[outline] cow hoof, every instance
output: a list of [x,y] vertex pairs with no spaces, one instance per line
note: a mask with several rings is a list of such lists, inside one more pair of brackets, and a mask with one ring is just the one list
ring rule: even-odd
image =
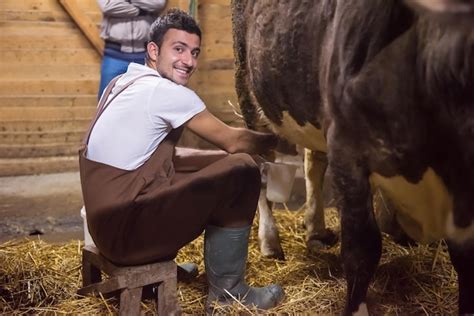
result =
[[261,255],[266,258],[269,258],[281,260],[285,260],[285,258],[283,250],[280,245],[274,246],[272,247],[266,243],[262,242],[261,241],[260,246]]
[[336,233],[329,229],[325,229],[323,233],[319,233],[313,234],[307,237],[306,240],[307,247],[309,252],[312,253],[316,252],[322,249],[326,249],[335,245],[338,241],[338,236]]
[[284,261],[285,259],[284,253],[281,251],[274,251],[266,253],[262,252],[262,256],[266,258],[268,258],[280,260]]

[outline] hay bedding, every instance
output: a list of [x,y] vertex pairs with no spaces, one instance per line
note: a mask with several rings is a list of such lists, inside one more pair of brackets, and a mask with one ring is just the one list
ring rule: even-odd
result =
[[[117,299],[79,297],[75,293],[81,284],[80,265],[81,241],[74,241],[64,245],[49,244],[40,240],[30,241],[26,240],[8,242],[0,245],[0,312],[8,314],[54,313],[93,314],[118,313]],[[344,305],[345,285],[341,264],[338,257],[339,246],[312,255],[306,254],[302,224],[303,211],[293,212],[281,210],[276,212],[287,261],[279,261],[262,258],[259,254],[255,228],[252,233],[247,280],[252,285],[265,285],[273,282],[282,285],[286,293],[286,297],[282,305],[267,313],[304,314],[340,314]],[[384,235],[384,251],[375,279],[369,290],[369,305],[374,315],[457,314],[457,280],[444,243],[407,248],[396,245]],[[181,251],[177,259],[178,262],[193,261],[198,263],[201,273],[197,279],[189,284],[178,283],[178,294],[183,312],[189,314],[203,314],[206,292],[206,285],[202,255],[202,236]],[[236,304],[227,314],[243,314],[258,313]],[[153,303],[145,301],[142,305],[142,310],[149,314],[156,312]],[[330,227],[338,227],[336,212],[329,209]]]

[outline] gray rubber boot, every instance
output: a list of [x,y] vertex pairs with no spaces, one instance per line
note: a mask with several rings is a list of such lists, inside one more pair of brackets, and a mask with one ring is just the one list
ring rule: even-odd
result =
[[214,304],[222,306],[232,304],[236,299],[246,306],[254,306],[260,309],[269,309],[276,306],[284,297],[283,289],[277,285],[271,285],[261,288],[251,287],[247,285],[244,279],[248,249],[248,240],[250,232],[250,226],[241,228],[223,228],[210,225],[206,227],[205,236],[205,247],[204,251],[205,267],[209,288],[209,292],[206,306],[208,311],[212,311]]

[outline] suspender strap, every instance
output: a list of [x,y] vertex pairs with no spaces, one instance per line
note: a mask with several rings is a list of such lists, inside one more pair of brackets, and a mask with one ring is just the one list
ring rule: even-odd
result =
[[158,75],[152,74],[145,74],[135,78],[131,80],[115,93],[113,95],[108,101],[109,96],[113,88],[118,80],[122,75],[115,77],[108,85],[99,102],[98,108],[95,117],[91,123],[87,132],[83,140],[83,145],[87,145],[93,128],[95,125],[98,119],[102,114],[111,102],[122,92],[136,81],[141,78],[148,76],[154,76],[158,77]]
[[96,113],[96,117],[101,110],[104,106],[112,90],[116,83],[123,75],[124,74],[120,75],[119,75],[112,79],[106,87],[105,91],[102,95],[99,102]]

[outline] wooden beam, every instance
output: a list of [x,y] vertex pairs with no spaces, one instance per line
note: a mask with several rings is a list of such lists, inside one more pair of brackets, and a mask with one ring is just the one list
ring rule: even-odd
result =
[[72,119],[64,120],[52,120],[46,121],[26,120],[14,122],[8,122],[2,123],[2,135],[6,135],[6,133],[15,132],[26,132],[30,131],[45,132],[58,132],[62,131],[67,132],[67,131],[86,130],[88,127],[92,118],[92,114],[91,117],[71,120]]
[[[79,120],[91,118],[95,114],[96,108],[92,106],[76,107],[71,107],[67,109],[63,107],[39,107],[29,106],[27,107],[0,107],[0,112],[2,116],[2,123],[9,122],[28,121],[28,120],[40,122],[41,121],[68,120]],[[4,132],[1,130],[0,134]]]
[[99,79],[86,79],[65,77],[67,78],[61,79],[25,80],[8,80],[0,79],[0,96],[20,94],[25,95],[39,94],[43,95],[56,94],[68,95],[87,94],[93,94],[97,95],[97,91],[99,86]]
[[34,107],[38,109],[43,108],[55,107],[56,108],[65,108],[66,112],[70,108],[79,107],[90,107],[97,108],[97,94],[78,94],[64,95],[58,94],[44,95],[40,94],[36,95],[14,94],[12,95],[0,95],[0,114],[3,109],[8,108]]
[[76,152],[74,155],[65,156],[47,157],[22,158],[4,159],[0,159],[0,177],[7,176],[14,176],[31,174],[50,173],[78,171],[78,156]]
[[60,3],[78,26],[100,55],[103,56],[104,45],[104,41],[100,37],[99,31],[96,26],[90,18],[84,13],[80,9],[77,5],[76,0],[59,0]]
[[73,143],[59,142],[61,143],[55,143],[37,144],[31,145],[27,144],[15,145],[4,145],[0,144],[0,159],[28,158],[39,157],[64,156],[71,156],[77,154],[80,143],[81,142]]

